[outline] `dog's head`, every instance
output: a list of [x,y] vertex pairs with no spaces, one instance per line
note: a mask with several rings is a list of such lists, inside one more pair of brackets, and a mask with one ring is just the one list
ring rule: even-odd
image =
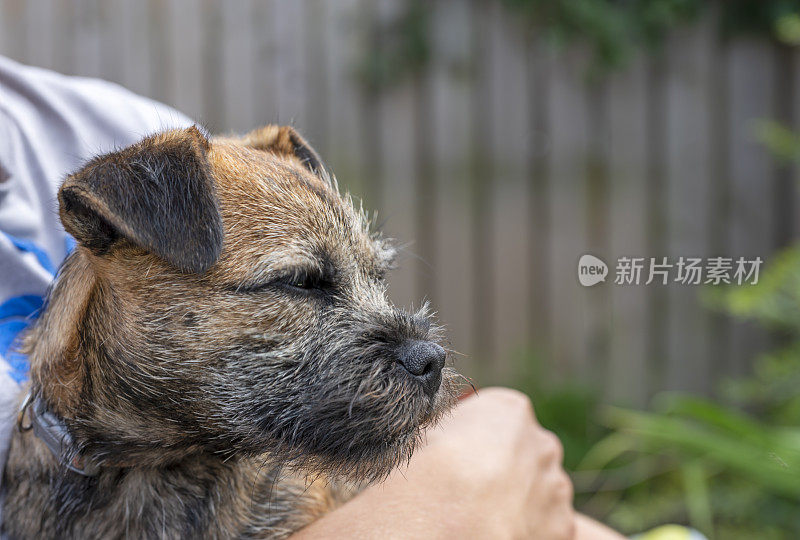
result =
[[195,128],[158,134],[124,150],[97,158],[66,179],[59,193],[61,221],[80,244],[63,268],[35,340],[52,343],[44,333],[59,332],[58,345],[34,355],[33,380],[53,408],[64,416],[86,456],[108,463],[165,462],[193,452],[213,452],[227,456],[267,455],[285,465],[357,479],[382,477],[411,453],[422,431],[452,403],[456,373],[446,363],[439,332],[425,311],[409,313],[393,306],[386,298],[385,277],[395,255],[391,245],[369,229],[368,221],[332,183],[319,157],[291,127],[268,126],[241,138],[207,139]]

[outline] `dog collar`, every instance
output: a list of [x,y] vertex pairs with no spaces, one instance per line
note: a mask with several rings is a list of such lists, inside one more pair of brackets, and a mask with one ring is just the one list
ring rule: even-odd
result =
[[52,412],[48,410],[43,400],[38,397],[34,398],[30,392],[26,397],[20,410],[21,415],[28,411],[30,425],[22,429],[26,430],[32,428],[34,435],[42,441],[61,464],[73,472],[86,476],[95,476],[99,471],[98,467],[88,462],[78,455],[74,455],[70,458],[74,448],[72,438],[64,421]]

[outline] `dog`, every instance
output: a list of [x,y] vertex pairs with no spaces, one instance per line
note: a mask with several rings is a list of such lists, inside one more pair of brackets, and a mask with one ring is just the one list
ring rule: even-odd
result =
[[197,127],[155,134],[130,147],[94,159],[64,181],[58,194],[60,220],[79,245],[62,264],[40,318],[24,339],[31,365],[31,381],[4,472],[5,495],[2,532],[12,538],[284,538],[350,499],[363,485],[381,480],[410,457],[425,431],[452,405],[460,384],[442,343],[441,332],[426,309],[411,314],[395,307],[386,298],[385,278],[396,255],[390,241],[370,229],[368,217],[341,193],[319,156],[292,127],[270,125],[242,137],[209,138]]

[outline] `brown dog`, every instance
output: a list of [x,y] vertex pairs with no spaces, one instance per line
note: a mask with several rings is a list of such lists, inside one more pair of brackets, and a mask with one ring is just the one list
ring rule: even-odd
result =
[[13,538],[198,538],[281,537],[297,530],[350,497],[361,483],[381,479],[410,456],[422,433],[454,400],[456,374],[446,363],[437,330],[425,312],[405,313],[386,301],[384,278],[395,254],[389,243],[369,231],[367,218],[339,193],[316,154],[292,128],[269,126],[242,138],[208,139],[195,128],[158,134],[124,150],[97,158],[66,179],[59,193],[61,222],[80,244],[62,266],[42,316],[25,341],[31,364],[31,389],[4,471],[5,498],[3,532]]

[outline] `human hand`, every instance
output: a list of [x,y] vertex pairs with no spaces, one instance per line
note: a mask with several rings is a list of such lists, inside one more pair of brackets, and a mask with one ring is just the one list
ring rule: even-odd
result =
[[415,488],[447,490],[453,500],[444,504],[452,521],[453,530],[461,529],[469,535],[493,537],[559,539],[573,537],[575,516],[572,507],[572,484],[562,467],[563,449],[558,437],[538,424],[530,401],[524,394],[505,388],[487,388],[463,401],[441,425],[428,433],[428,445],[416,455],[405,475]]
[[555,540],[574,538],[575,514],[572,508],[572,485],[562,466],[562,446],[555,435],[541,427],[536,420],[529,399],[517,391],[500,388],[487,388],[461,402],[441,424],[427,433],[427,444],[416,452],[408,466],[397,470],[383,483],[370,487],[342,507],[326,515],[297,534],[298,538],[324,538],[342,536],[357,538],[524,538]]

